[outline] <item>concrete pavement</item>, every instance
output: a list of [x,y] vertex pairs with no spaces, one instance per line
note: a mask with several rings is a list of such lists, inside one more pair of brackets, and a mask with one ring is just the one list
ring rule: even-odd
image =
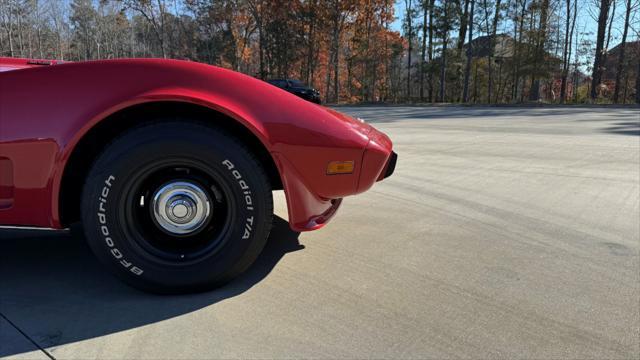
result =
[[336,218],[321,231],[297,234],[288,229],[282,193],[276,193],[276,224],[264,253],[246,275],[222,289],[204,294],[165,297],[143,294],[118,283],[97,264],[81,238],[65,234],[19,231],[0,231],[0,311],[15,327],[0,317],[0,356],[31,358],[165,358],[177,359],[222,358],[640,358],[640,109],[567,108],[343,107],[338,110],[366,119],[393,139],[400,159],[395,174],[366,193],[345,200]]

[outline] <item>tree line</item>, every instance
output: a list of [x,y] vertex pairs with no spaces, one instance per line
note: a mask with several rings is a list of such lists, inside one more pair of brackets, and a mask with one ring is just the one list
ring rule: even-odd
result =
[[0,56],[67,60],[71,61],[131,57],[157,57],[194,60],[228,68],[261,78],[297,78],[320,90],[326,102],[517,103],[537,102],[552,103],[640,103],[640,30],[638,18],[639,0],[402,0],[402,13],[395,13],[397,3],[390,0],[12,0],[0,0]]

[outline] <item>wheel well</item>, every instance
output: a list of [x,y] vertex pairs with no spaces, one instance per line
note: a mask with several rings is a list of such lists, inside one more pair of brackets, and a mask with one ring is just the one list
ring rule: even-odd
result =
[[243,142],[254,154],[264,167],[270,181],[273,190],[282,190],[282,183],[278,169],[271,155],[258,138],[243,125],[236,120],[220,112],[198,105],[187,103],[170,101],[147,103],[133,106],[119,111],[104,119],[86,133],[75,147],[65,167],[61,183],[59,200],[60,220],[64,227],[80,220],[80,207],[82,188],[87,175],[94,160],[100,153],[114,138],[128,130],[145,122],[157,121],[158,118],[170,118],[174,117],[187,118],[201,121],[206,125],[223,129]]

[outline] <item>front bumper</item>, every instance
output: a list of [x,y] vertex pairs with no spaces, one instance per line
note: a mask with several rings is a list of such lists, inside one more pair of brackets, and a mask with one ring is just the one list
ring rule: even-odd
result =
[[[365,191],[372,187],[374,183],[390,176],[393,171],[397,160],[397,156],[392,150],[392,141],[383,133],[372,127],[368,137],[370,139],[364,150],[363,158],[361,163],[360,176],[356,193],[360,193]],[[385,174],[390,167],[391,173]]]
[[[287,200],[290,227],[296,231],[309,231],[321,228],[335,215],[341,203],[341,198],[366,191],[378,181],[390,176],[394,171],[398,155],[392,151],[392,142],[384,133],[380,132],[368,124],[327,109],[330,113],[334,114],[336,118],[349,126],[352,134],[360,134],[352,137],[353,141],[344,143],[342,147],[333,147],[329,146],[302,148],[291,152],[273,153],[280,171]],[[352,160],[355,165],[353,174],[335,175],[326,174],[326,165],[335,160]]]

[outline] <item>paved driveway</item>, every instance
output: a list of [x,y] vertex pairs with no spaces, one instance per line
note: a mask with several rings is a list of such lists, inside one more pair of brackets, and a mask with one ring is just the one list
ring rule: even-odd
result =
[[638,358],[640,354],[640,120],[639,109],[560,108],[538,109],[506,108],[478,108],[346,107],[339,110],[362,117],[390,135],[400,156],[396,174],[363,195],[346,199],[335,220],[322,231],[298,234],[288,230],[282,193],[276,193],[276,223],[265,252],[245,276],[221,290],[196,295],[163,297],[144,294],[120,284],[98,266],[79,236],[28,231],[0,231],[0,356],[46,357],[39,347],[55,358],[411,358]]

